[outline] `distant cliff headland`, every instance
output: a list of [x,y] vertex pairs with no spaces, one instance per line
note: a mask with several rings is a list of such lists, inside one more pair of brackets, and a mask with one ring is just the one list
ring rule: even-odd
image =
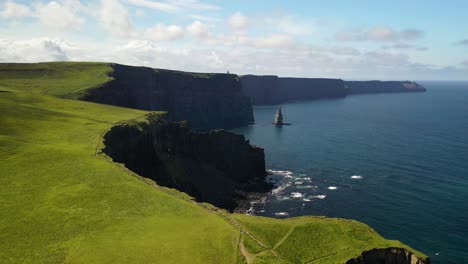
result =
[[265,105],[278,104],[290,101],[309,100],[319,99],[342,98],[352,94],[373,93],[417,92],[423,92],[427,90],[417,83],[408,81],[344,81],[340,79],[306,78],[285,78],[272,75],[261,76],[253,75],[245,75],[240,77],[244,93],[251,98],[253,105]]
[[114,105],[153,111],[167,111],[171,120],[177,121],[188,120],[193,128],[228,128],[242,126],[253,122],[253,113],[249,98],[242,93],[241,84],[237,75],[231,74],[195,73],[158,69],[111,64],[113,71],[109,74],[113,79],[100,87],[91,90],[81,98],[84,100]]

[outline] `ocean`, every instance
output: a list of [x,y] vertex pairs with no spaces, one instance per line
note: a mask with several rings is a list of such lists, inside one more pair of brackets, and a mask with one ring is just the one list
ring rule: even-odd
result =
[[282,218],[306,215],[320,215],[354,219],[368,224],[386,238],[399,240],[427,254],[434,263],[468,263],[468,82],[419,82],[429,90],[425,93],[408,93],[355,95],[342,99],[294,102],[282,105],[284,121],[293,124],[279,128],[271,124],[278,106],[254,106],[255,125],[232,130],[246,136],[252,144],[259,145],[265,149],[267,169],[272,173],[271,177],[278,185],[264,200],[252,205],[252,214]]

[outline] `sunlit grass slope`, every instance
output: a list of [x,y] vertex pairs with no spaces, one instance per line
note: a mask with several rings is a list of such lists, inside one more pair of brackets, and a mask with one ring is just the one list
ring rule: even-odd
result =
[[264,245],[263,250],[259,250],[256,245],[252,248],[250,243],[245,243],[245,236],[244,239],[244,245],[250,252],[255,253],[254,263],[344,263],[354,256],[358,256],[363,251],[379,248],[396,247],[405,248],[417,255],[417,256],[425,258],[425,255],[412,249],[398,241],[384,239],[370,227],[362,223],[352,220],[321,217],[307,217],[291,218],[286,220],[282,219],[275,219],[260,217],[252,217],[244,215],[235,215],[235,218]]
[[[102,135],[117,122],[128,120],[140,120],[147,112],[47,96],[41,94],[63,96],[85,90],[99,82],[84,81],[96,78],[108,70],[106,64],[52,63],[45,66],[55,65],[53,79],[28,70],[7,74],[10,69],[21,68],[25,69],[36,68],[35,64],[18,65],[0,64],[0,116],[0,263],[288,263],[340,263],[357,256],[364,250],[379,247],[408,247],[396,241],[385,240],[366,225],[355,221],[314,217],[306,217],[281,220],[259,217],[229,214],[207,205],[196,204],[179,192],[159,187],[149,180],[143,180],[99,153]],[[75,75],[68,70],[77,68],[86,69]],[[44,64],[36,64],[40,69]]]
[[29,63],[25,64],[19,63],[0,63],[0,88],[29,92],[46,95],[50,95],[73,99],[77,99],[85,93],[89,89],[98,87],[112,79],[109,75],[113,70],[110,64],[106,63],[74,62],[50,62],[46,63]]
[[236,261],[238,231],[226,221],[212,212],[189,202],[177,198],[158,190],[126,172],[122,167],[95,155],[96,148],[103,132],[116,121],[138,117],[146,113],[139,111],[77,101],[59,99],[22,93],[0,92],[0,245],[0,263],[217,263],[232,263]]

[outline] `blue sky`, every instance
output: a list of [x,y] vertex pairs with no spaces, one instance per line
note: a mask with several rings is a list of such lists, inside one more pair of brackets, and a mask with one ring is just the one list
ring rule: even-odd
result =
[[419,80],[468,80],[468,1],[273,1],[143,0],[0,0],[0,62],[29,62],[67,60],[77,61],[104,61],[190,71],[221,72],[229,71],[240,74],[274,74],[282,76],[327,77],[350,79]]

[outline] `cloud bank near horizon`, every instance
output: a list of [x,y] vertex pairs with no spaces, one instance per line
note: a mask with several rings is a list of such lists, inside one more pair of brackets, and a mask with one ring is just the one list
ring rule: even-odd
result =
[[467,54],[458,61],[442,64],[425,62],[419,58],[435,52],[425,37],[431,33],[415,27],[397,27],[389,25],[374,25],[357,27],[341,24],[329,18],[308,18],[284,11],[249,13],[197,0],[172,0],[164,1],[142,0],[111,0],[91,1],[69,0],[41,0],[30,3],[9,0],[0,5],[0,34],[0,62],[74,61],[102,61],[190,71],[221,72],[229,71],[240,74],[274,74],[282,76],[319,77],[332,77],[348,79],[462,79],[468,74],[468,52],[466,39],[448,41]]

